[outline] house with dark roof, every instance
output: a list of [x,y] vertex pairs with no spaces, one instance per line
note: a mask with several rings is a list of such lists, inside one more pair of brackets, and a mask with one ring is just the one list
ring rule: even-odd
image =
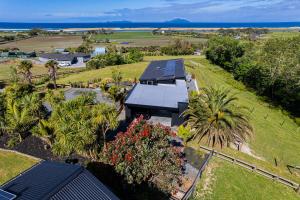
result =
[[63,67],[70,66],[74,64],[79,64],[84,63],[90,60],[91,56],[87,54],[83,53],[46,53],[48,54],[43,54],[39,55],[39,60],[44,63],[48,62],[50,60],[54,60],[58,62],[59,66]]
[[167,118],[171,118],[171,126],[181,125],[184,121],[182,114],[187,108],[189,100],[188,90],[184,65],[184,62],[181,58],[176,60],[152,61],[142,75],[140,79],[140,83],[136,84],[126,97],[125,106],[126,119],[129,121],[142,114],[147,118],[155,117],[154,116]]
[[0,187],[0,199],[7,197],[6,199],[29,200],[119,200],[119,198],[112,193],[109,189],[82,166],[46,161],[42,161],[28,170],[22,173],[13,179],[1,186]]
[[168,60],[152,61],[148,66],[142,75],[139,80],[141,84],[143,84],[156,85],[160,83],[171,84],[175,84],[176,80],[185,80],[186,78],[186,74],[184,66],[184,62],[183,59],[175,59],[173,60]]

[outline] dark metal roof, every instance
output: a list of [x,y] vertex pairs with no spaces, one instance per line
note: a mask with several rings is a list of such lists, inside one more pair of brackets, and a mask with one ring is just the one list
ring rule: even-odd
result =
[[68,200],[96,199],[103,200],[118,200],[118,198],[105,186],[97,179],[85,169],[81,166],[47,161],[43,161],[29,170],[18,176],[1,187],[4,190],[16,195],[18,200],[61,200],[59,199]]
[[140,81],[151,81],[168,80],[173,79],[171,80],[180,79],[184,79],[186,75],[185,72],[184,63],[183,59],[177,59],[173,60],[170,60],[152,61],[148,66],[140,78]]
[[51,53],[47,54],[43,54],[39,55],[39,57],[53,60],[62,61],[73,61],[75,58],[80,57],[89,57],[90,55],[82,53],[68,54],[54,53]]

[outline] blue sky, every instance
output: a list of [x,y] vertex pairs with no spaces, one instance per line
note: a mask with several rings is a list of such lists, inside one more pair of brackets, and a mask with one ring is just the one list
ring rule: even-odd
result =
[[137,22],[155,22],[164,21],[176,18],[183,18],[195,22],[247,22],[300,21],[300,0],[105,0],[15,0],[0,0],[0,21],[13,22],[93,22],[116,21],[126,20]]

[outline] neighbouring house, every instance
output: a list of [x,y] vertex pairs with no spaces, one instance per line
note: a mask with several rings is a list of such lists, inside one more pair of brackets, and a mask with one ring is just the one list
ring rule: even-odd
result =
[[171,118],[171,126],[176,126],[182,124],[184,121],[182,114],[188,107],[189,97],[184,66],[184,62],[181,58],[177,60],[155,61],[151,62],[143,74],[140,79],[140,83],[136,84],[133,89],[129,93],[125,102],[125,107],[126,119],[129,121],[142,114],[147,118],[156,117]]
[[106,48],[104,47],[96,47],[93,53],[92,52],[92,57],[99,56],[97,55],[102,55],[106,54]]
[[84,199],[95,200],[119,200],[119,198],[112,193],[107,187],[82,166],[48,161],[41,161],[41,162],[6,183],[0,187],[0,200],[2,196],[7,197],[3,199],[10,200],[14,199],[21,200],[80,200]]
[[46,53],[48,54],[43,54],[39,55],[39,60],[44,63],[48,62],[50,60],[54,60],[58,62],[59,66],[63,67],[70,66],[76,64],[82,64],[90,60],[91,56],[87,54],[83,53]]

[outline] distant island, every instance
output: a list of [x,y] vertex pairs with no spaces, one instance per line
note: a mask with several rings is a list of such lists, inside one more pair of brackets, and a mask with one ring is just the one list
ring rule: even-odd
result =
[[186,23],[191,23],[191,22],[185,19],[179,18],[175,18],[175,19],[168,21],[164,22],[167,23],[181,23],[179,24]]

